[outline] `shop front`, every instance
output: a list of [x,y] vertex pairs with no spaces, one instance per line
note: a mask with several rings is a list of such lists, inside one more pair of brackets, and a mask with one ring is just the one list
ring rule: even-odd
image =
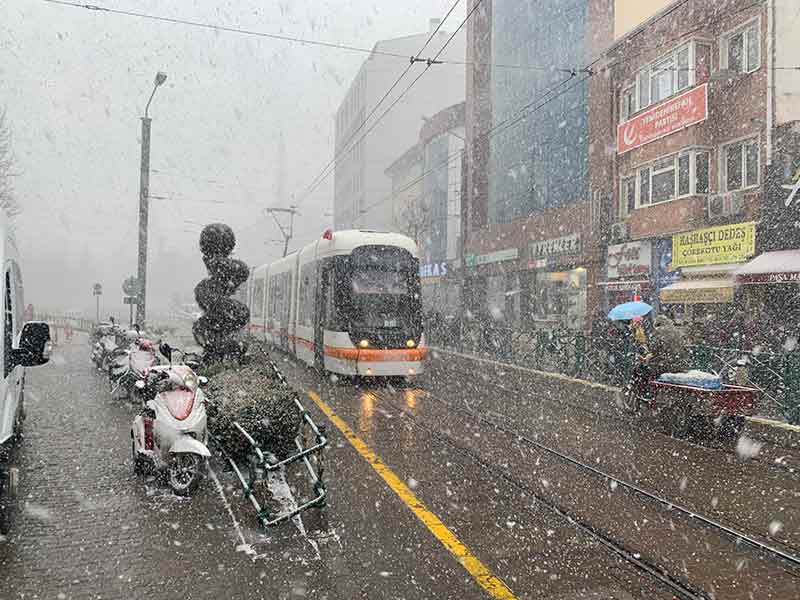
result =
[[561,328],[580,330],[586,328],[587,306],[587,269],[583,263],[583,248],[580,233],[556,238],[534,241],[529,243],[527,269],[519,274],[520,302],[524,317],[529,325],[538,329],[557,329]]
[[795,348],[800,330],[800,249],[765,252],[740,267],[736,272],[736,282],[740,288],[743,306],[750,322],[749,328],[753,344],[780,351]]
[[709,330],[709,335],[724,341],[726,324],[736,318],[736,282],[734,276],[737,269],[755,253],[755,223],[749,222],[714,227],[676,234],[672,239],[672,270],[680,269],[679,279],[660,289],[659,298],[663,311],[673,318]]
[[460,308],[460,282],[449,260],[439,262],[420,264],[420,276],[424,311],[434,311],[446,316],[456,316]]

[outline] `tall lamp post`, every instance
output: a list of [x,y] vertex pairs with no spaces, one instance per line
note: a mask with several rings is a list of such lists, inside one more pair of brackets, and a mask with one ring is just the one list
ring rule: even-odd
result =
[[146,283],[147,261],[149,195],[150,149],[150,140],[151,120],[148,115],[149,108],[158,87],[164,83],[167,77],[166,73],[159,71],[155,76],[153,90],[146,104],[145,113],[142,118],[140,176],[139,213],[138,260],[138,273],[139,290],[136,314],[137,323],[144,329],[146,314]]

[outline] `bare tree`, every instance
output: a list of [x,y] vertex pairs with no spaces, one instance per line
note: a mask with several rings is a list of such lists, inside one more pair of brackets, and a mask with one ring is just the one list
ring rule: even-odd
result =
[[12,149],[11,131],[7,121],[5,111],[0,112],[0,208],[6,211],[10,217],[17,216],[20,212],[20,208],[15,199],[13,183],[14,171],[14,161]]
[[416,241],[420,242],[422,235],[430,229],[431,206],[423,197],[418,197],[405,205],[396,219],[396,225],[399,231],[410,237]]

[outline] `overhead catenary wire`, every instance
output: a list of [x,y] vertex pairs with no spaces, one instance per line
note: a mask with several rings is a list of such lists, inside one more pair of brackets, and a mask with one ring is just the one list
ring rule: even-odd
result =
[[[545,94],[573,79],[580,72],[585,72],[586,76],[579,81],[575,85],[582,83],[597,73],[602,73],[636,58],[648,51],[657,49],[678,40],[684,38],[726,18],[737,15],[762,4],[761,0],[757,0],[732,12],[718,15],[707,20],[695,27],[656,45],[645,47],[618,60],[601,66],[595,70],[596,65],[611,51],[613,47],[602,52],[582,69],[573,71],[570,77],[545,90]],[[463,150],[449,155],[444,161],[432,167],[410,182],[364,209],[367,212],[386,202],[390,201],[420,182],[428,175],[445,166],[462,155]],[[517,124],[522,122],[543,106],[532,107],[541,99],[539,98],[520,109],[511,117],[496,125],[488,131],[476,137],[479,141],[485,136],[492,137],[498,128],[505,127],[499,133],[511,128]],[[691,0],[683,0],[672,7],[649,24],[652,25],[686,5]],[[562,91],[556,96],[544,102],[546,104],[567,92],[575,86],[570,86],[570,88]],[[632,37],[641,34],[643,30],[632,33]],[[528,109],[532,109],[531,113],[521,114]]]
[[[477,0],[473,7],[439,50],[432,59],[427,60],[424,70],[408,85],[389,106],[355,142],[350,148],[354,147],[369,135],[389,112],[398,104],[434,64],[438,64],[438,60],[444,51],[482,3],[482,0]],[[303,195],[298,201],[298,203],[304,200],[319,187],[324,180],[335,170],[331,169],[322,177],[313,189]],[[455,7],[455,4],[448,13],[448,16]],[[349,150],[349,148],[345,148],[342,152]],[[331,163],[335,163],[335,159]]]
[[[408,73],[416,62],[420,62],[412,57],[409,63],[371,110],[355,129],[350,134],[345,142],[340,146],[340,150],[335,149],[333,158],[325,165],[321,171],[301,194],[297,202],[298,204],[315,191],[329,175],[328,170],[335,166],[336,161],[345,153],[350,150],[350,143],[353,139],[375,113]],[[460,0],[456,0],[454,3],[432,32],[416,55],[417,57],[422,54],[434,38],[448,18],[460,2]]]

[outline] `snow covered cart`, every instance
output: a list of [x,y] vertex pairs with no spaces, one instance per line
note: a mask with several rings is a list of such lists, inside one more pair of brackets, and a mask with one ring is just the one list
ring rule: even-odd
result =
[[744,417],[754,414],[760,391],[754,388],[725,384],[719,389],[710,389],[689,385],[653,381],[653,398],[649,406],[657,415],[662,426],[674,437],[685,437],[689,435],[730,438],[738,434],[744,423]]
[[[248,449],[244,454],[232,454],[222,442],[210,434],[209,436],[233,470],[241,485],[244,495],[251,503],[256,511],[259,522],[265,528],[277,525],[310,508],[325,506],[327,491],[323,480],[324,464],[324,450],[328,443],[324,426],[317,426],[310,415],[300,402],[295,393],[292,400],[300,419],[299,433],[293,440],[295,452],[279,460],[270,451],[263,449],[250,433],[236,421],[232,424],[241,437],[239,441]],[[297,463],[302,463],[301,471],[310,484],[311,494],[297,503],[296,507],[277,514],[273,513],[259,499],[259,489],[265,489],[268,475]],[[276,365],[270,359],[269,364],[281,386],[289,387]]]

